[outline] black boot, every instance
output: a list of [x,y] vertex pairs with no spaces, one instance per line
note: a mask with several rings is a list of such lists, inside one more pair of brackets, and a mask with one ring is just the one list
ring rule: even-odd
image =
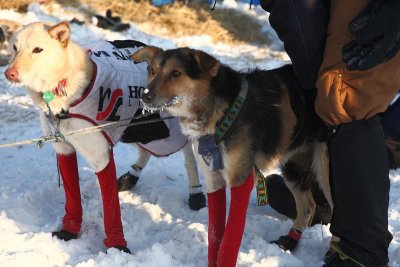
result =
[[[375,116],[370,119],[343,124],[331,131],[328,143],[330,158],[330,179],[334,208],[330,229],[333,234],[341,238],[338,247],[345,255],[367,266],[385,266],[388,261],[388,247],[391,240],[391,235],[388,231],[388,220],[389,186],[390,188],[388,161],[383,133],[379,118]],[[339,258],[333,262],[326,262],[326,266],[348,266],[339,264],[343,259]]]
[[52,236],[56,236],[57,238],[61,240],[68,241],[73,239],[77,239],[78,237],[78,235],[64,230],[59,230],[61,231],[52,232]]
[[189,205],[190,209],[195,210],[199,210],[204,207],[206,206],[206,199],[205,195],[201,192],[200,193],[190,194],[188,202],[189,202]]
[[128,254],[132,254],[130,250],[127,246],[115,246],[114,248],[118,249],[119,250]]
[[133,188],[137,183],[139,179],[139,177],[133,175],[128,172],[119,177],[118,180],[118,192],[127,191]]

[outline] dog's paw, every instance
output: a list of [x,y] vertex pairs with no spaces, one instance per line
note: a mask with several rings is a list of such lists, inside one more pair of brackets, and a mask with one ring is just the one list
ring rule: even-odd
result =
[[270,243],[278,245],[281,249],[286,250],[284,251],[288,250],[290,251],[295,249],[297,247],[298,241],[289,237],[290,236],[284,235],[286,236],[282,236],[277,240],[271,241]]
[[114,246],[116,247],[112,247],[118,249],[120,251],[124,252],[128,254],[132,254],[130,250],[127,246]]
[[73,239],[77,239],[78,237],[78,235],[64,230],[59,230],[61,231],[52,232],[52,236],[56,236],[57,238],[61,240],[68,241]]
[[133,188],[137,183],[139,179],[139,177],[133,175],[128,172],[119,177],[118,180],[118,191],[120,192],[127,191]]
[[189,207],[193,210],[198,210],[206,206],[206,199],[205,195],[201,192],[202,193],[190,194],[189,199]]
[[302,232],[296,229],[292,228],[291,228],[288,234],[289,235],[282,236],[277,240],[272,241],[269,243],[276,244],[282,249],[291,251],[294,250],[296,248],[299,241],[301,237]]

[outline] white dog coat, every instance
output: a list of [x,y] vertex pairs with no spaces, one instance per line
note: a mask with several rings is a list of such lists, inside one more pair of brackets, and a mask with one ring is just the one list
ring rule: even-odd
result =
[[[88,47],[89,56],[94,63],[94,72],[93,79],[89,87],[81,98],[70,106],[68,112],[69,116],[84,119],[94,125],[101,125],[113,122],[120,122],[121,125],[128,124],[138,110],[142,105],[140,97],[148,83],[147,72],[147,63],[135,63],[131,60],[130,56],[139,49],[141,45],[130,47],[118,48],[112,42],[102,41]],[[187,143],[187,137],[182,134],[177,117],[172,119],[165,119],[164,122],[169,130],[169,137],[144,144],[139,142],[140,146],[157,156],[166,156],[179,150]],[[110,144],[115,145],[121,138],[127,126],[120,126],[111,128],[103,129],[103,133]],[[167,113],[161,112],[159,117],[163,118],[171,116]]]

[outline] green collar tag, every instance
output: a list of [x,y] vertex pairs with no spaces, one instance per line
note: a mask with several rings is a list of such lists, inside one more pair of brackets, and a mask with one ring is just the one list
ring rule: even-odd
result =
[[254,173],[256,177],[257,181],[256,190],[257,194],[258,206],[263,206],[268,204],[268,194],[266,184],[266,178],[256,166],[254,166]]
[[43,93],[43,98],[46,103],[47,103],[51,102],[54,98],[55,97],[53,93],[51,91],[47,91]]

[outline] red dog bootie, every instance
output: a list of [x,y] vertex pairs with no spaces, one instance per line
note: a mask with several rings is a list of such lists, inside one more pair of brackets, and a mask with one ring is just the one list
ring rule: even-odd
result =
[[123,228],[121,220],[121,215],[118,194],[118,187],[116,175],[115,165],[112,151],[110,151],[110,158],[109,162],[105,168],[101,172],[96,173],[100,186],[102,197],[104,217],[104,224],[106,236],[104,243],[106,247],[126,247],[127,243],[125,239],[124,240]]
[[251,171],[246,181],[242,185],[235,187],[231,187],[231,198],[229,214],[226,226],[224,235],[218,252],[217,265],[219,267],[235,267],[238,253],[242,239],[243,234],[246,220],[246,214],[249,202],[250,194],[254,184],[254,179],[253,172]]
[[208,229],[208,266],[211,267],[217,266],[217,262],[218,252],[224,233],[225,229],[226,211],[226,191],[224,187],[212,193],[207,193],[208,201],[209,222]]
[[[66,201],[65,208],[65,214],[63,218],[63,224],[62,231],[67,232],[75,236],[79,233],[82,221],[82,211],[80,190],[77,160],[76,153],[73,153],[68,155],[57,154],[58,167],[62,178],[64,189]],[[52,233],[56,236],[59,237],[59,235]],[[64,240],[64,238],[59,238]]]

